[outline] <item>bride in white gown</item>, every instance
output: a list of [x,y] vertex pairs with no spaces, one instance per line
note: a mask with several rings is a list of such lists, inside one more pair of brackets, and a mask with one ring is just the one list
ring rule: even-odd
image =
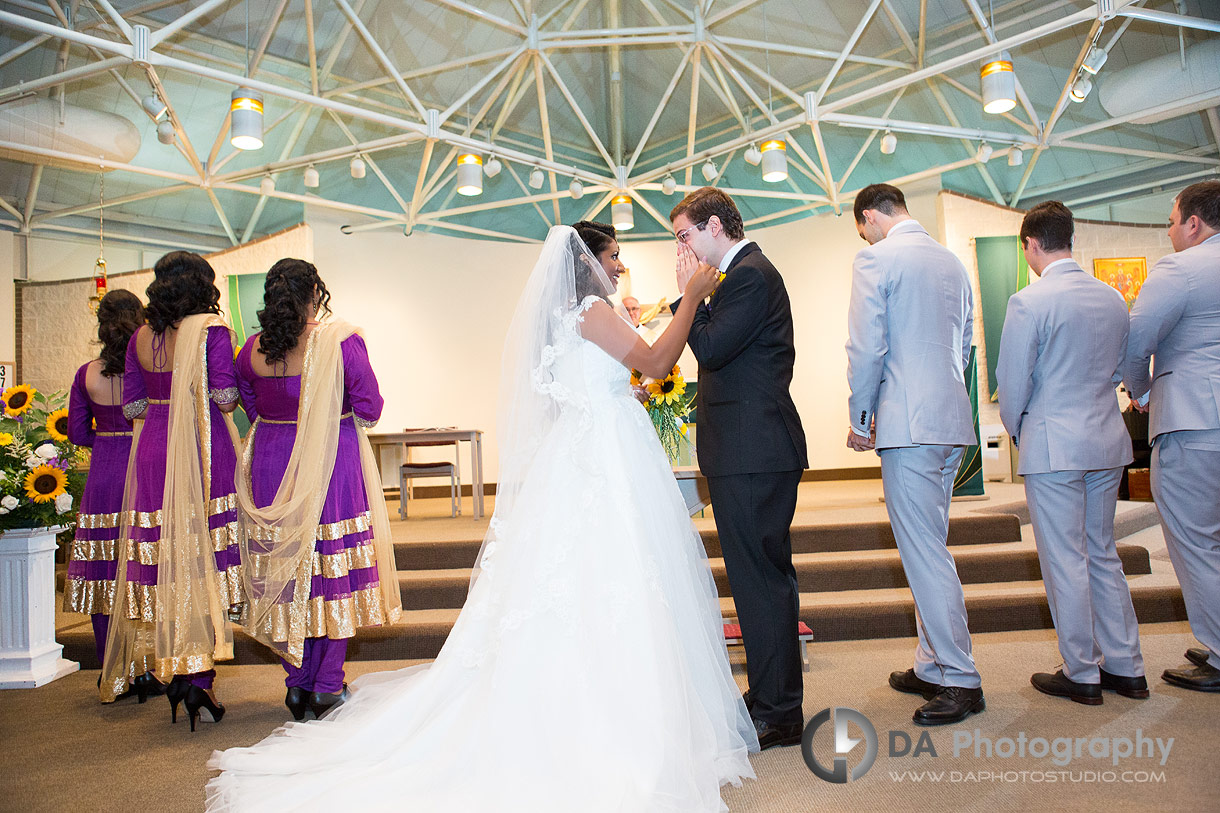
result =
[[516,310],[504,350],[499,413],[500,472],[495,510],[464,608],[437,659],[431,664],[364,676],[353,683],[351,699],[319,721],[287,724],[256,745],[214,753],[208,767],[222,771],[207,786],[207,810],[402,809],[413,811],[723,811],[719,787],[754,775],[747,754],[757,750],[756,734],[728,666],[716,591],[702,546],[645,409],[630,395],[629,366],[660,377],[678,359],[696,307],[715,288],[716,270],[703,267],[695,274],[668,330],[649,348],[605,301],[621,271],[616,250],[603,252],[610,275],[571,227],[553,227]]

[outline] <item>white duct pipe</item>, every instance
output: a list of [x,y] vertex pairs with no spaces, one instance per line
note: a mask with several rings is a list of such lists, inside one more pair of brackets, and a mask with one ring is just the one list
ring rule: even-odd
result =
[[[1185,68],[1178,53],[1174,52],[1112,72],[1102,71],[1098,83],[1098,98],[1102,106],[1111,117],[1118,118],[1141,110],[1163,106],[1167,108],[1151,116],[1132,120],[1138,124],[1150,124],[1215,106],[1220,100],[1220,39],[1213,38],[1189,46],[1184,53]],[[1170,106],[1177,99],[1185,102],[1179,107]]]
[[[85,163],[55,158],[48,160],[34,152],[26,153],[20,149],[22,144],[32,148],[92,157],[127,164],[136,156],[141,144],[141,133],[132,122],[120,115],[67,104],[63,105],[63,125],[60,124],[60,103],[50,98],[28,97],[0,106],[0,141],[8,143],[0,152],[0,157],[21,161],[79,168]],[[96,170],[98,165],[88,165]]]

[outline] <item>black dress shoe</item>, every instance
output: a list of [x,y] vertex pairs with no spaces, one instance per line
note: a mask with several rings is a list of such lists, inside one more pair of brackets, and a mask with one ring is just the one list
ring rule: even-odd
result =
[[316,718],[321,719],[335,707],[341,704],[350,698],[350,693],[348,689],[348,685],[344,683],[340,692],[328,693],[313,692],[310,696],[310,707],[314,712]]
[[1036,673],[1031,678],[1032,685],[1041,692],[1049,695],[1066,697],[1075,702],[1087,705],[1101,705],[1103,701],[1100,682],[1096,684],[1075,682],[1069,679],[1060,670],[1053,674],[1045,673]]
[[1210,651],[1204,648],[1190,648],[1185,652],[1185,657],[1191,662],[1200,666],[1208,666],[1213,665],[1209,663]]
[[1204,664],[1176,669],[1166,669],[1162,675],[1163,680],[1177,686],[1198,691],[1215,692],[1220,692],[1220,669]]
[[971,688],[951,686],[944,686],[932,699],[914,712],[913,721],[917,724],[927,726],[943,725],[957,723],[967,718],[970,714],[982,712],[985,708],[985,700],[981,688]]
[[1136,699],[1147,699],[1150,694],[1146,678],[1142,675],[1133,677],[1115,675],[1100,669],[1100,689],[1113,691],[1123,696]]
[[305,718],[309,703],[310,698],[310,694],[306,689],[299,687],[289,687],[286,692],[285,703],[294,720],[301,721]]
[[754,718],[753,720],[759,742],[760,750],[765,750],[772,747],[798,745],[802,742],[803,725],[799,723],[788,725],[776,725]]
[[904,671],[896,671],[891,673],[889,677],[889,685],[897,691],[921,695],[928,700],[932,699],[943,687],[941,685],[922,680],[915,673],[912,667]]
[[742,695],[742,699],[748,712],[752,712],[754,701],[748,688]]

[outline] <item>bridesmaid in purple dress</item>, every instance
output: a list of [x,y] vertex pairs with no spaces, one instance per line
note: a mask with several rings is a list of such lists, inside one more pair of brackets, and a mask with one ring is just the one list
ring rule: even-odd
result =
[[[233,657],[226,615],[239,611],[244,598],[237,532],[237,503],[234,485],[236,453],[224,413],[232,412],[238,403],[232,334],[219,316],[219,296],[212,267],[198,254],[176,250],[159,259],[154,268],[155,278],[148,288],[147,326],[138,329],[127,347],[122,409],[129,420],[143,419],[127,486],[129,553],[121,574],[128,642],[104,671],[103,699],[121,688],[125,676],[142,672],[140,660],[165,680],[173,678],[166,690],[175,723],[178,704],[185,702],[193,731],[197,717],[218,722],[225,710],[212,693],[215,659]],[[178,400],[171,401],[176,376],[202,385],[178,390]],[[214,566],[191,555],[188,551],[204,547],[214,555]],[[206,517],[206,525],[192,526],[191,518]],[[107,648],[115,646],[113,632]]]
[[[326,494],[316,521],[311,562],[303,566],[312,583],[293,598],[295,582],[289,582],[260,625],[268,631],[266,641],[283,655],[291,617],[303,612],[305,619],[300,667],[281,657],[287,676],[286,704],[296,720],[304,719],[308,707],[319,716],[346,697],[344,665],[348,643],[359,627],[381,625],[392,619],[395,609],[383,597],[381,580],[394,574],[379,572],[376,546],[389,540],[376,541],[362,469],[359,428],[373,426],[381,415],[383,403],[362,336],[353,332],[339,344],[342,371],[341,390],[334,402],[339,424],[334,464]],[[263,330],[246,341],[237,359],[237,381],[244,408],[254,424],[245,444],[252,504],[263,509],[275,501],[297,440],[298,421],[306,422],[300,406],[304,368],[315,358],[311,336],[318,327],[317,314],[329,314],[329,293],[311,262],[283,258],[267,272],[263,309],[257,314]],[[250,559],[251,575],[262,572],[260,551],[269,553],[272,533],[251,522]]]
[[[92,448],[89,476],[81,499],[74,542],[71,551],[64,593],[64,611],[91,615],[99,664],[103,659],[116,571],[116,550],[123,499],[123,487],[132,440],[132,427],[122,411],[122,378],[128,341],[145,320],[144,308],[138,296],[126,290],[114,290],[101,299],[98,309],[98,334],[102,347],[99,358],[79,367],[70,390],[68,437],[73,444]],[[147,672],[134,678],[134,687],[142,704],[148,694],[161,694],[161,684]]]

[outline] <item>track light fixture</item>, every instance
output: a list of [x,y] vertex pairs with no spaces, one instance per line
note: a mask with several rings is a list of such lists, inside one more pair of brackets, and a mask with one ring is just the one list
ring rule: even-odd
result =
[[350,175],[354,179],[364,179],[366,172],[366,165],[364,160],[358,154],[351,159],[349,166]]
[[268,173],[263,176],[259,186],[260,194],[268,196],[274,193],[276,187],[275,182],[271,174]]
[[167,105],[154,93],[144,97],[141,103],[142,107],[149,116],[155,121],[159,122],[167,113]]
[[542,169],[536,166],[530,173],[528,184],[531,188],[536,190],[542,188],[544,181],[544,174]]
[[493,178],[499,174],[502,168],[502,162],[497,158],[493,154],[483,166],[483,172],[486,177]]
[[1071,100],[1075,103],[1083,103],[1091,92],[1093,85],[1092,81],[1087,74],[1082,72],[1075,81],[1072,86],[1070,93]]
[[662,190],[665,195],[672,195],[676,190],[676,181],[672,174],[667,174],[662,182]]
[[714,162],[710,158],[705,161],[700,170],[704,180],[710,183],[716,178],[718,171]]
[[1083,61],[1081,66],[1083,70],[1092,75],[1096,75],[1108,59],[1108,52],[1100,46],[1094,45]]
[[980,145],[976,154],[976,159],[981,163],[986,164],[990,159],[993,153],[993,149],[991,145],[984,140]]
[[756,143],[751,143],[748,148],[744,151],[743,158],[750,166],[758,166],[762,160],[762,154]]
[[159,142],[166,145],[170,145],[174,143],[176,136],[176,132],[171,121],[167,119],[157,124],[157,138]]
[[897,143],[897,138],[891,131],[887,130],[880,140],[880,153],[887,155],[891,155],[896,151]]
[[1008,166],[1022,166],[1024,159],[1024,153],[1022,149],[1014,146],[1008,153]]
[[569,193],[572,199],[579,199],[583,197],[584,191],[583,183],[577,178],[573,178],[569,186]]
[[320,179],[318,171],[313,164],[309,164],[304,172],[303,180],[305,188],[314,189],[320,187]]

